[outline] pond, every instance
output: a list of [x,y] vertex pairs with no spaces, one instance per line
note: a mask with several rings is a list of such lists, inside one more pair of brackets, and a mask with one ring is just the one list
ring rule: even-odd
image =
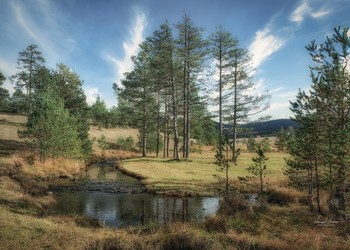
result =
[[54,208],[54,212],[59,214],[82,215],[97,219],[106,226],[119,228],[129,226],[144,225],[150,223],[165,223],[175,221],[198,221],[217,212],[219,205],[219,198],[215,197],[170,197],[146,193],[140,182],[134,178],[124,175],[116,169],[113,164],[96,164],[89,167],[85,180],[77,185],[65,188],[53,189],[53,193],[57,203]]

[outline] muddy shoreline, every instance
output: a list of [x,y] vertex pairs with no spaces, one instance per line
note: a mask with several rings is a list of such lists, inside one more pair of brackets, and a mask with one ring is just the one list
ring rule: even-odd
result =
[[148,191],[145,186],[141,183],[140,179],[135,176],[131,176],[129,173],[125,173],[120,167],[119,162],[115,160],[111,160],[107,161],[103,161],[89,165],[86,170],[85,176],[83,176],[77,180],[66,182],[50,184],[49,187],[49,191],[54,192],[61,192],[66,191],[79,192],[83,191],[90,192],[103,192],[108,193],[123,194],[127,193],[136,194],[149,192]]
[[49,187],[49,191],[59,192],[62,191],[73,191],[71,192],[80,191],[84,191],[114,193],[146,193],[147,190],[142,184],[138,185],[133,185],[111,181],[88,180],[82,181],[75,182],[69,185],[57,184],[51,184]]

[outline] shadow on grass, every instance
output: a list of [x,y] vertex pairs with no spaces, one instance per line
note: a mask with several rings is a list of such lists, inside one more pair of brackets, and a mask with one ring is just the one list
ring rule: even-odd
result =
[[17,141],[13,140],[8,140],[0,139],[0,156],[7,156],[12,154],[16,152],[24,151],[29,149],[28,145],[24,142]]

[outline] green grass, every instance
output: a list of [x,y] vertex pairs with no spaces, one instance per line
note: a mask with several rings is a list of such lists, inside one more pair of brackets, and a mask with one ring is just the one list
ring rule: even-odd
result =
[[[207,152],[203,154],[192,154],[191,159],[177,161],[161,158],[142,158],[126,160],[122,162],[122,167],[129,172],[131,172],[143,177],[143,181],[148,188],[158,193],[188,194],[205,195],[211,195],[216,194],[218,179],[215,175],[224,177],[224,172],[219,171],[219,166],[215,164],[214,152]],[[267,162],[268,176],[269,180],[275,183],[285,181],[285,176],[283,175],[284,159],[289,154],[276,152],[268,154],[269,159]],[[238,184],[238,176],[245,176],[250,174],[246,169],[252,162],[252,157],[256,155],[253,153],[241,153],[238,160],[238,165],[229,167],[229,175],[233,182]]]

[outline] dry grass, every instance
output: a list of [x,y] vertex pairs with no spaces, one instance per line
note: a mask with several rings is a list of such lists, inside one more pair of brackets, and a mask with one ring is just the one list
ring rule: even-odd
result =
[[106,129],[104,128],[100,128],[97,126],[90,126],[89,135],[90,140],[94,140],[93,147],[94,152],[98,154],[101,153],[97,140],[103,135],[106,137],[106,141],[113,144],[116,143],[118,138],[124,138],[124,139],[130,136],[134,139],[135,143],[138,139],[138,130],[136,129],[124,128],[110,128]]
[[16,214],[11,212],[0,205],[0,224],[1,246],[2,249],[86,249],[96,241],[104,237],[113,235],[112,231],[104,230],[94,230],[77,227],[73,220],[59,220],[56,218],[37,218],[32,216]]
[[24,196],[22,192],[21,194],[21,188],[19,184],[15,181],[7,176],[1,176],[0,179],[0,191],[1,189],[0,196],[0,200],[9,202],[18,201],[18,200],[23,198]]
[[85,168],[85,164],[83,161],[68,159],[61,158],[55,159],[47,159],[44,164],[30,154],[22,153],[20,154],[16,154],[11,156],[10,161],[19,166],[21,166],[21,170],[24,174],[42,179],[50,179],[62,177],[67,178],[73,178],[80,175]]
[[25,124],[27,120],[27,117],[22,115],[17,115],[5,113],[0,113],[0,131],[1,131],[0,135],[0,139],[5,140],[9,140],[24,141],[18,137],[17,130],[19,129],[23,129],[25,128]]

